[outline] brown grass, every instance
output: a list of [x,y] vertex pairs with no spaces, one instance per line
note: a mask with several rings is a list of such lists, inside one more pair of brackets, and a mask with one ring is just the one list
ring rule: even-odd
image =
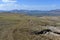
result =
[[[59,28],[60,24],[59,25],[56,24],[59,23],[60,23],[60,21],[58,20],[53,21],[52,19],[50,20],[49,16],[48,18],[46,17],[41,17],[43,18],[37,17],[27,16],[19,14],[1,14],[0,17],[0,40],[60,40],[60,37],[57,36],[47,35],[42,34],[44,35],[36,35],[31,33],[31,32],[39,30],[38,31],[45,29],[45,28],[48,24],[48,28],[50,26],[56,26],[57,28],[57,25]],[[59,18],[59,17],[58,16],[58,18]]]

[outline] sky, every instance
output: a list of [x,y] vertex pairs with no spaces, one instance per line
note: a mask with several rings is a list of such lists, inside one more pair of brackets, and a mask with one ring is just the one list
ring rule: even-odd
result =
[[21,9],[26,10],[49,10],[60,9],[60,0],[0,0],[0,10],[12,10],[16,9],[21,10]]

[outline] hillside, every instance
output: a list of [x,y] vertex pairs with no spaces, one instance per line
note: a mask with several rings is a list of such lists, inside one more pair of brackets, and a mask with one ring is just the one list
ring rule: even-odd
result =
[[6,13],[2,13],[4,14],[0,14],[0,40],[60,40],[60,36],[50,35],[51,34],[44,35],[46,34],[41,34],[37,35],[31,32],[37,31],[40,31],[47,28],[48,27],[52,26],[55,27],[60,27],[60,16],[46,16],[40,17],[30,16],[22,14],[14,14]]

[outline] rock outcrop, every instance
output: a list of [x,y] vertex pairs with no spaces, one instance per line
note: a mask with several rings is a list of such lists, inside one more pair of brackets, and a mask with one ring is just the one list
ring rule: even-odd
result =
[[60,35],[60,29],[56,27],[47,27],[49,28],[39,31],[34,31],[33,33],[37,35],[42,34],[49,34],[57,36]]

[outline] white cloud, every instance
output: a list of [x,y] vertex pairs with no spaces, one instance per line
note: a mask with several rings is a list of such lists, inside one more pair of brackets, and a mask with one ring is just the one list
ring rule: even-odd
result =
[[7,2],[18,2],[15,0],[3,0],[1,1],[6,3]]
[[16,9],[20,9],[20,5],[19,4],[9,3],[7,4],[0,4],[0,10],[11,10]]
[[13,3],[6,3],[4,4],[0,4],[0,10],[11,10],[18,9],[22,9],[35,10],[48,10],[55,9],[59,8],[60,6],[58,7],[56,6],[58,5],[36,5],[38,6],[34,5],[26,5]]
[[3,0],[1,1],[5,3],[1,3],[0,6],[0,10],[10,10],[17,9],[21,9],[34,10],[48,10],[60,8],[60,6],[52,4],[53,5],[31,5],[19,4],[15,3],[18,1],[16,0]]
[[0,10],[11,10],[16,9],[20,9],[20,5],[15,3],[18,1],[16,0],[2,0],[3,3],[0,4]]
[[53,5],[22,5],[22,9],[34,10],[46,10],[57,9],[57,5],[51,4]]

